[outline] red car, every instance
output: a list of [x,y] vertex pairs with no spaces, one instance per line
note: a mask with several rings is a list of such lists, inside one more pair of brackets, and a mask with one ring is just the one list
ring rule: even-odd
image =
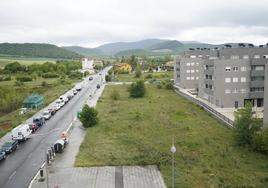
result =
[[35,125],[37,124],[31,123],[29,125],[30,131],[31,129],[33,134],[39,127],[40,126]]

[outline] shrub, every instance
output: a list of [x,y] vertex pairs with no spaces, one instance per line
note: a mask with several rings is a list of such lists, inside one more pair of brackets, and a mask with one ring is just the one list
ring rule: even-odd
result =
[[111,75],[105,75],[105,80],[106,82],[110,82],[112,78]]
[[98,113],[96,109],[92,107],[90,107],[87,105],[86,104],[83,108],[81,113],[80,114],[79,119],[84,127],[86,128],[94,126],[98,123],[98,116],[97,118]]
[[148,74],[144,77],[147,79],[149,79],[153,78],[152,74]]
[[24,75],[20,75],[16,77],[16,80],[22,82],[28,82],[32,81],[32,77],[30,76]]
[[60,76],[58,74],[51,72],[46,73],[42,74],[42,77],[45,78],[57,78]]
[[136,82],[131,84],[129,89],[130,95],[130,97],[139,98],[139,97],[143,97],[145,95],[146,91],[144,83],[145,82],[141,80]]
[[67,76],[71,79],[82,79],[83,75],[81,72],[75,71],[73,72],[72,72]]
[[2,75],[4,76],[0,76],[0,81],[10,81],[11,80],[11,76],[9,75]]
[[44,87],[46,87],[48,85],[46,81],[43,81],[41,85]]
[[135,77],[138,78],[140,78],[142,73],[141,70],[141,68],[139,64],[136,66],[135,75]]
[[120,96],[119,92],[115,89],[113,89],[112,94],[111,92],[110,98],[114,100],[118,100],[120,97]]
[[88,76],[90,74],[89,71],[85,71],[83,75],[84,75],[84,77]]
[[268,130],[267,128],[265,129],[261,132],[260,133],[255,135],[253,139],[253,149],[260,152],[267,154],[268,154]]

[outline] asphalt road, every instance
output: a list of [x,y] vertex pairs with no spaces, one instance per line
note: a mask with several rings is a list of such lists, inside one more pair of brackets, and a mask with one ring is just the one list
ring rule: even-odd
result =
[[97,74],[93,76],[95,78],[91,81],[86,80],[82,82],[84,87],[80,92],[76,95],[63,107],[35,133],[34,133],[30,139],[25,142],[20,144],[18,149],[12,153],[7,157],[5,161],[0,162],[0,188],[20,188],[27,187],[31,180],[38,171],[41,165],[44,163],[47,149],[54,145],[56,140],[60,138],[60,134],[65,130],[66,130],[76,116],[77,112],[81,109],[83,105],[89,97],[89,94],[93,94],[96,89],[96,85],[101,83],[104,78],[105,74],[108,70],[108,67],[102,71],[102,75]]

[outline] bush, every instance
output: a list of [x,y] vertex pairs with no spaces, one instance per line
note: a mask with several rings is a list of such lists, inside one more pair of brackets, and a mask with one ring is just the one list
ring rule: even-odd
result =
[[106,82],[110,82],[112,78],[111,75],[105,75],[105,80]]
[[33,77],[24,75],[20,75],[16,77],[16,80],[22,82],[28,82],[32,81],[32,78]]
[[256,151],[262,152],[263,153],[268,154],[268,130],[267,128],[265,129],[261,132],[260,133],[255,135],[253,139],[253,149]]
[[130,95],[130,97],[139,98],[139,97],[143,97],[145,95],[146,91],[144,83],[145,82],[141,80],[136,82],[131,84],[129,89]]
[[98,116],[97,118],[98,113],[96,109],[92,107],[90,107],[87,105],[86,104],[83,108],[81,113],[80,114],[79,119],[84,127],[86,128],[94,126],[98,123]]
[[9,75],[2,75],[4,76],[0,76],[0,81],[10,81],[11,80],[11,76]]
[[90,74],[89,71],[85,71],[83,75],[84,75],[84,77],[88,76]]
[[46,81],[43,81],[42,83],[42,87],[46,87],[48,85]]
[[46,73],[42,74],[42,77],[45,78],[57,78],[60,76],[58,74],[51,72]]
[[83,75],[81,72],[75,71],[76,72],[72,72],[67,76],[71,79],[82,79]]
[[147,79],[149,79],[153,78],[152,74],[148,74],[144,77]]
[[115,89],[113,89],[112,94],[111,92],[110,98],[114,100],[118,100],[120,97],[120,96],[119,92]]
[[135,75],[135,77],[138,78],[140,78],[142,73],[141,70],[141,68],[139,64],[136,66]]

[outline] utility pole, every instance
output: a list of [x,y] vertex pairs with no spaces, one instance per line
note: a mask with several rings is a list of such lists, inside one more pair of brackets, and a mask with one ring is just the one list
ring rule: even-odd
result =
[[170,149],[170,150],[172,154],[172,188],[174,188],[175,184],[175,168],[174,155],[176,151],[176,148],[174,144],[174,137],[173,135],[173,140],[172,145]]

